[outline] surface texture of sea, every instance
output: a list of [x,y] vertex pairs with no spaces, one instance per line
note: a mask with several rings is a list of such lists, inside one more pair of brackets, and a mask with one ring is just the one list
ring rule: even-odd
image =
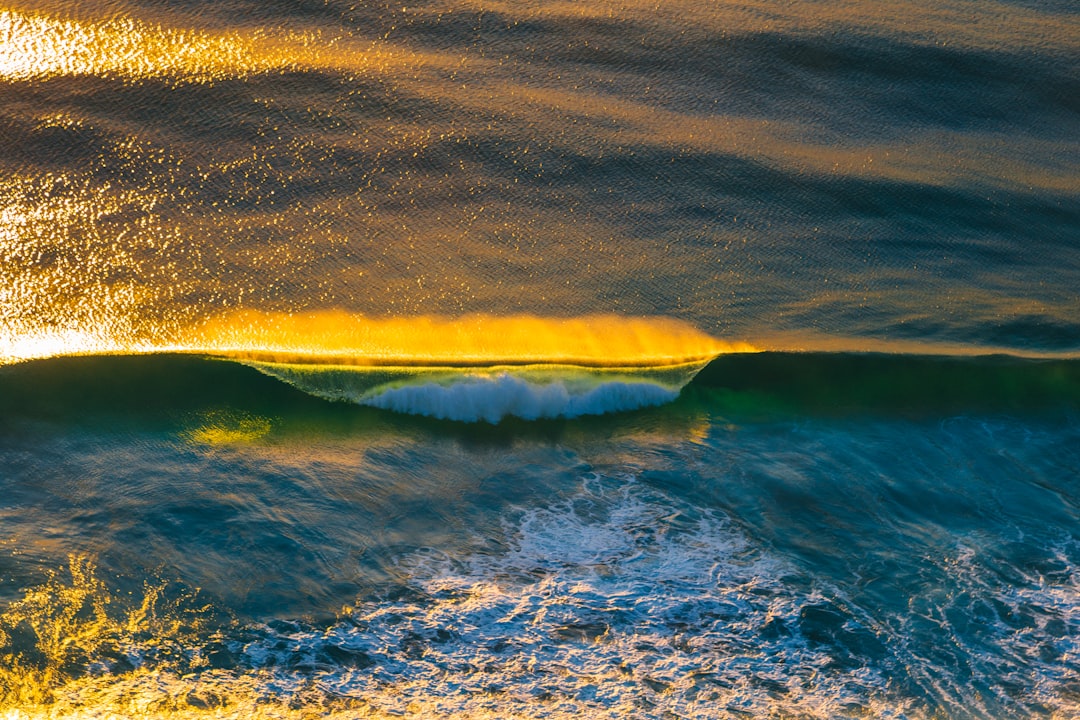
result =
[[20,0],[0,3],[0,718],[788,718],[999,719],[1080,717],[1080,6],[1068,0],[665,0],[377,0]]

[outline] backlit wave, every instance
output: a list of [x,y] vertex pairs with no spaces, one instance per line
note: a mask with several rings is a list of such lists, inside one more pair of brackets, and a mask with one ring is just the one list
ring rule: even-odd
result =
[[669,318],[643,318],[603,315],[566,318],[549,318],[525,315],[510,316],[472,315],[456,318],[429,317],[371,318],[339,310],[297,314],[244,311],[216,317],[190,333],[181,343],[191,349],[261,362],[386,366],[482,366],[538,364],[567,364],[594,367],[652,367],[703,361],[727,352],[753,352],[753,345],[720,341],[684,322]]
[[677,397],[681,388],[712,358],[727,352],[753,350],[749,345],[723,343],[682,322],[673,319],[600,316],[561,319],[526,316],[504,317],[477,315],[454,319],[430,317],[377,319],[334,311],[299,315],[243,312],[219,318],[199,329],[191,340],[191,347],[247,362],[263,372],[315,396],[402,412],[458,421],[494,423],[511,416],[529,420],[597,415],[662,404]]
[[474,368],[368,367],[313,364],[250,363],[258,370],[315,396],[330,400],[349,402],[409,414],[459,421],[496,423],[507,417],[531,420],[554,418],[571,418],[631,410],[670,402],[705,364],[701,362],[651,368],[595,368],[561,365],[527,365]]

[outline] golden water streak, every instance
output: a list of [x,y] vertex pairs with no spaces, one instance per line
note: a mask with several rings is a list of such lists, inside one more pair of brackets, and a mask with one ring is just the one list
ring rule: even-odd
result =
[[634,318],[604,315],[559,319],[524,315],[512,316],[471,315],[455,319],[429,316],[405,318],[370,318],[338,310],[298,314],[240,311],[211,319],[180,342],[180,349],[272,362],[313,362],[333,364],[408,366],[440,366],[562,364],[604,367],[633,367],[681,364],[708,359],[726,352],[753,352],[750,344],[722,342],[681,321],[668,318]]
[[[554,133],[579,116],[607,127],[606,141],[615,146],[644,143],[703,152],[731,153],[805,171],[946,186],[973,174],[991,185],[1070,192],[1077,188],[1074,175],[1028,162],[1033,151],[1064,153],[1070,148],[1025,137],[1019,150],[1010,149],[1021,140],[991,132],[948,133],[938,129],[889,145],[807,142],[806,123],[783,122],[725,112],[723,104],[707,115],[666,110],[644,101],[593,94],[576,89],[533,86],[506,72],[501,59],[487,58],[481,53],[422,50],[381,38],[364,38],[348,28],[309,28],[248,27],[230,31],[170,26],[138,18],[72,19],[39,13],[0,10],[0,80],[21,81],[68,75],[94,75],[134,80],[153,78],[177,82],[207,82],[266,73],[314,70],[393,78],[412,93],[482,114],[489,113],[492,97],[505,98],[539,116],[549,115]],[[836,7],[815,7],[814,12],[779,11],[769,3],[678,4],[677,14],[693,18],[700,32],[714,33],[717,43],[728,43],[730,34],[784,33],[793,37],[814,37],[843,30],[897,36],[917,45],[958,46],[987,51],[1027,51],[1034,36],[1041,47],[1067,54],[1080,50],[1080,23],[1061,16],[1009,8],[1010,23],[989,28],[956,21],[956,12],[930,11],[909,0],[892,0],[894,15],[876,8],[869,16],[846,4]],[[578,4],[556,3],[523,16],[636,18],[644,22],[673,13],[671,6],[659,14],[653,3],[611,3],[602,11],[582,11]],[[474,4],[477,11],[488,7],[514,18],[516,9],[491,2]],[[947,168],[939,161],[945,148],[955,161]],[[902,25],[887,20],[891,17],[904,17]]]
[[224,32],[168,27],[132,18],[84,21],[0,10],[0,79],[11,81],[46,78],[63,75],[94,75],[128,78],[171,78],[202,82],[263,72],[333,66],[344,70],[361,71],[394,63],[397,55],[374,41],[344,43],[342,38],[325,38],[317,31],[288,31],[262,28]]

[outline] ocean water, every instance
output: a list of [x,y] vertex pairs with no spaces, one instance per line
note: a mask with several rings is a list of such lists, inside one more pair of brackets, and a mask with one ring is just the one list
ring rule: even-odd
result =
[[23,0],[0,5],[0,719],[75,718],[1074,718],[1080,716],[1080,8],[1063,0],[694,1],[440,0],[410,4],[340,0]]

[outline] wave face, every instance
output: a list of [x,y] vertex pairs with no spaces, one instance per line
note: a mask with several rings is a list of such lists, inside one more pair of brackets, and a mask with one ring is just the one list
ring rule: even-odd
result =
[[348,366],[292,365],[265,363],[249,363],[265,374],[282,380],[306,392],[331,400],[350,402],[403,413],[460,421],[496,423],[507,416],[528,420],[575,417],[631,410],[673,401],[681,388],[700,369],[700,364],[619,370],[550,365],[466,369],[444,368],[386,368],[360,369]]
[[282,418],[284,426],[314,422],[328,430],[343,418],[373,409],[392,411],[404,422],[412,415],[492,425],[506,419],[537,420],[613,414],[610,422],[634,424],[634,415],[619,419],[620,412],[651,408],[654,418],[677,424],[702,412],[754,423],[799,418],[945,418],[956,415],[1001,415],[1034,419],[1073,417],[1080,407],[1080,361],[1005,357],[910,356],[873,354],[763,352],[724,354],[705,364],[628,368],[593,368],[555,365],[443,368],[271,363],[182,354],[56,358],[0,367],[0,406],[8,428],[48,418],[67,423],[102,417],[125,422],[171,423],[173,416],[207,415],[217,407],[235,407],[242,413]]
[[1005,356],[961,357],[954,356],[822,353],[765,353],[717,357],[695,378],[693,389],[732,412],[767,415],[794,416],[800,414],[842,416],[876,414],[888,416],[939,417],[957,414],[1060,415],[1073,413],[1080,403],[1080,362],[1074,359],[1036,359]]
[[483,420],[494,422],[508,415],[528,420],[563,417],[570,418],[636,409],[672,401],[677,395],[676,391],[647,383],[608,382],[576,395],[562,383],[555,382],[545,385],[534,385],[506,374],[490,378],[477,379],[445,387],[433,384],[388,390],[368,402],[375,407],[456,420]]
[[531,420],[542,418],[570,418],[636,409],[672,401],[678,392],[650,383],[609,381],[583,391],[576,391],[562,382],[554,381],[544,384],[534,384],[506,373],[496,375],[470,377],[448,385],[429,383],[386,389],[361,401],[371,406],[401,412],[462,421],[485,421],[494,423],[508,416]]

